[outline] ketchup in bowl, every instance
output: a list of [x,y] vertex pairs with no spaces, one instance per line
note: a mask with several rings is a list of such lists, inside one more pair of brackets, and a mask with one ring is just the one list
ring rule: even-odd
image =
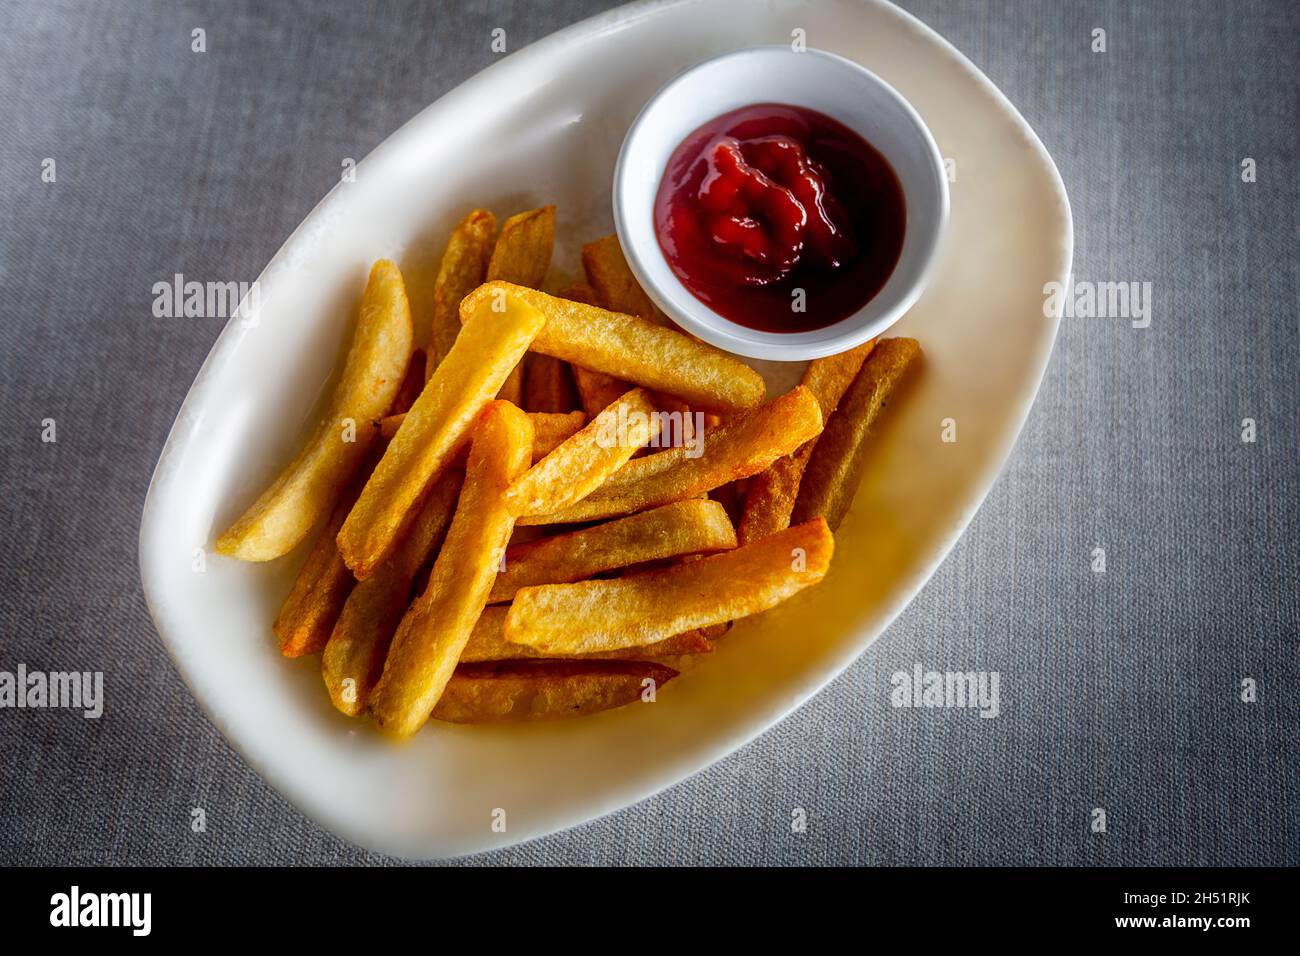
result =
[[808,108],[770,103],[747,106],[715,118],[690,134],[671,155],[655,203],[655,226],[661,248],[675,275],[697,298],[723,317],[746,327],[769,332],[800,332],[826,327],[855,313],[882,289],[898,262],[906,229],[906,207],[897,175],[884,157],[860,136],[831,117]]

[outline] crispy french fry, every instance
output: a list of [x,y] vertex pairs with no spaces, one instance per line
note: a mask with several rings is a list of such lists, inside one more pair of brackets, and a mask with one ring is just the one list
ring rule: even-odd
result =
[[457,669],[432,714],[434,719],[462,723],[526,720],[583,716],[642,700],[649,686],[657,690],[679,674],[675,669],[654,662],[590,660],[586,661],[519,661],[465,665]]
[[460,471],[448,470],[438,479],[410,530],[390,558],[371,575],[352,590],[325,645],[322,660],[322,676],[335,708],[351,716],[361,714],[380,675],[393,635],[407,608],[415,576],[436,550],[445,534],[456,506],[464,476]]
[[487,210],[475,209],[464,217],[453,231],[441,261],[433,292],[432,323],[425,380],[431,378],[437,366],[451,349],[459,330],[458,309],[461,299],[485,280],[489,260],[493,249],[496,226],[495,216]]
[[870,431],[890,397],[922,352],[914,339],[890,338],[879,342],[844,395],[809,457],[790,519],[797,523],[822,515],[832,529],[838,528],[850,506],[859,486],[868,448]]
[[508,402],[494,401],[484,409],[475,429],[464,486],[442,548],[434,564],[426,591],[409,608],[396,631],[381,677],[367,705],[381,730],[398,737],[409,737],[424,724],[442,694],[489,595],[514,524],[504,501],[504,490],[526,469],[531,456],[532,426],[526,415]]
[[[511,216],[504,223],[487,266],[486,281],[500,280],[533,289],[540,288],[548,270],[553,248],[555,217],[555,206],[549,205]],[[520,407],[524,406],[523,395],[524,368],[521,361],[510,373],[496,396]]]
[[367,463],[340,497],[301,568],[271,628],[285,657],[296,657],[318,652],[323,648],[355,583],[355,579],[338,553],[335,537],[358,495],[368,474],[379,458],[372,448]]
[[522,518],[520,524],[540,524],[582,522],[626,514],[669,502],[699,496],[730,481],[758,473],[820,432],[822,423],[819,405],[806,387],[798,386],[789,393],[707,431],[702,444],[692,447],[676,447],[629,461],[593,492],[575,504],[553,513]]
[[513,546],[507,550],[504,570],[497,576],[488,603],[510,601],[520,588],[544,583],[565,583],[582,580],[602,572],[680,555],[727,550],[736,546],[735,531],[723,507],[716,502],[701,498],[672,503],[627,517],[571,532]]
[[731,413],[753,407],[762,402],[766,389],[762,377],[738,359],[672,329],[662,327],[640,317],[621,314],[502,282],[487,282],[462,301],[462,320],[476,313],[482,302],[504,293],[513,294],[545,314],[546,324],[533,343],[533,350],[673,395],[703,410]]
[[582,261],[588,281],[597,293],[599,304],[605,309],[626,314],[636,315],[653,322],[655,316],[655,308],[649,297],[638,283],[627,264],[618,239],[616,235],[609,235],[582,246]]
[[[814,437],[789,456],[777,460],[766,471],[754,476],[746,496],[738,533],[741,544],[749,543],[788,527],[804,470],[818,439]],[[837,355],[812,361],[806,370],[802,382],[818,401],[824,420],[829,418],[877,341],[873,339],[860,346]]]
[[[460,656],[460,665],[493,661],[547,658],[547,654],[528,646],[507,642],[504,637],[504,622],[509,609],[505,605],[485,608]],[[712,642],[703,630],[695,629],[646,646],[619,649],[601,654],[599,659],[642,660],[709,653],[713,650]]]
[[579,404],[572,375],[568,363],[539,353],[531,352],[525,356],[523,378],[523,408],[529,412],[566,413],[575,409]]
[[871,340],[845,352],[810,362],[800,382],[810,390],[819,403],[824,418],[828,418],[835,410],[846,391],[875,347],[877,339]]
[[357,473],[378,430],[369,425],[388,411],[399,388],[411,354],[413,334],[410,310],[399,269],[391,261],[381,260],[374,264],[361,303],[359,318],[340,381],[312,438],[266,491],[217,539],[218,553],[243,560],[268,561],[288,553],[326,516],[341,492]]
[[824,520],[817,518],[741,548],[663,569],[617,578],[521,588],[506,615],[505,639],[555,654],[589,654],[654,643],[674,634],[741,618],[766,610],[823,578],[834,550],[834,539]]
[[633,389],[613,403],[578,433],[566,440],[518,479],[506,492],[506,504],[515,516],[545,514],[560,510],[580,500],[596,488],[630,459],[634,452],[648,443],[658,434],[659,421],[649,393],[643,389]]
[[514,215],[505,220],[488,263],[486,274],[487,281],[500,280],[535,289],[542,285],[551,260],[555,227],[555,205],[549,205]]
[[391,552],[434,481],[469,437],[471,425],[526,350],[545,320],[542,313],[509,294],[498,301],[503,311],[493,310],[498,302],[490,298],[480,299],[453,346],[409,412],[339,533],[338,546],[349,566],[360,581],[368,577]]

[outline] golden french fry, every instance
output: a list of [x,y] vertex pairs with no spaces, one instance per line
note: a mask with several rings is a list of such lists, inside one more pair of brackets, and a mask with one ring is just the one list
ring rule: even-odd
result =
[[701,498],[672,503],[627,517],[571,532],[513,546],[508,549],[503,571],[497,575],[488,603],[510,601],[520,588],[547,583],[566,583],[585,579],[602,572],[681,555],[724,550],[736,547],[735,531],[723,507],[716,502]]
[[807,388],[801,386],[745,414],[737,416],[706,432],[702,443],[685,447],[676,447],[629,461],[594,491],[575,504],[553,513],[522,518],[520,524],[547,524],[591,521],[626,514],[667,503],[699,496],[730,481],[756,474],[822,431],[820,407]]
[[817,400],[825,419],[830,417],[877,343],[875,338],[859,346],[838,354],[810,362],[800,382],[810,390]]
[[634,315],[653,321],[655,317],[655,308],[649,297],[639,285],[627,264],[618,239],[616,235],[609,235],[582,246],[582,261],[588,281],[597,293],[599,305],[611,311]]
[[300,570],[272,625],[272,630],[279,642],[282,654],[287,657],[296,657],[318,652],[323,648],[355,583],[355,579],[337,551],[335,537],[358,495],[369,471],[377,460],[377,454],[372,449],[368,464],[354,479],[336,504]]
[[465,665],[457,669],[431,716],[438,720],[462,723],[526,720],[583,716],[638,701],[655,699],[646,695],[652,689],[656,691],[679,674],[675,669],[657,663],[637,661],[549,661],[539,660]]
[[370,423],[387,413],[399,388],[412,351],[413,334],[410,310],[399,269],[391,261],[379,260],[372,269],[362,300],[358,321],[340,381],[312,438],[265,492],[217,539],[218,553],[243,560],[267,562],[291,551],[326,514],[361,466],[377,431]]
[[487,210],[475,209],[464,217],[453,231],[441,261],[433,292],[432,323],[425,380],[431,378],[437,366],[451,349],[459,330],[458,309],[461,299],[485,280],[489,260],[493,249],[496,224],[495,216]]
[[358,579],[363,580],[389,555],[435,479],[468,440],[472,423],[522,356],[545,320],[540,312],[514,296],[479,299],[451,349],[410,410],[337,537],[340,552]]
[[529,412],[568,413],[579,405],[573,379],[568,362],[530,351],[525,357],[523,365],[523,408]]
[[389,559],[370,576],[351,591],[325,644],[322,659],[322,676],[335,708],[351,716],[360,715],[380,675],[393,635],[408,606],[414,578],[438,547],[454,513],[464,474],[450,469],[438,479],[410,530]]
[[732,413],[759,405],[766,391],[762,377],[743,362],[713,347],[639,317],[621,314],[502,282],[486,282],[461,302],[462,320],[476,313],[482,302],[503,294],[513,294],[545,314],[547,323],[532,344],[533,350],[670,394],[704,410]]
[[409,608],[398,627],[380,679],[367,705],[382,731],[400,737],[409,737],[424,724],[443,692],[488,597],[514,524],[504,501],[504,490],[526,469],[531,456],[532,426],[526,415],[508,402],[493,401],[484,409],[475,429],[463,490],[425,591]]
[[686,630],[706,627],[762,612],[823,578],[834,550],[834,539],[824,520],[817,518],[743,547],[663,569],[617,578],[521,588],[506,614],[505,639],[554,654],[588,654],[650,644]]
[[[486,281],[500,280],[529,288],[540,288],[548,270],[553,248],[555,217],[555,206],[547,206],[513,215],[505,221],[488,263],[486,274]],[[523,387],[524,371],[521,361],[510,373],[496,397],[523,408]]]
[[890,338],[879,342],[844,395],[813,450],[805,469],[791,517],[795,523],[823,515],[832,529],[837,528],[847,512],[858,489],[869,444],[870,429],[889,399],[921,352],[919,343],[909,338]]
[[[504,624],[509,608],[505,606],[485,607],[460,657],[460,665],[495,661],[545,658],[549,655],[528,646],[507,642],[504,637]],[[625,648],[601,654],[599,659],[642,660],[709,653],[713,650],[712,642],[703,630],[696,629],[641,647]]]
[[546,514],[560,510],[580,500],[595,489],[629,460],[634,452],[648,443],[658,434],[659,422],[649,393],[643,389],[633,389],[613,403],[579,432],[567,439],[517,480],[506,492],[506,505],[516,516]]
[[[804,470],[818,439],[814,437],[790,455],[774,462],[770,468],[754,477],[745,498],[738,534],[742,545],[788,527]],[[877,341],[873,339],[860,346],[837,355],[811,361],[803,376],[802,384],[810,390],[819,403],[824,420],[829,418]]]
[[547,206],[513,215],[504,222],[487,266],[486,281],[500,280],[535,289],[542,285],[551,260],[555,227],[555,205]]

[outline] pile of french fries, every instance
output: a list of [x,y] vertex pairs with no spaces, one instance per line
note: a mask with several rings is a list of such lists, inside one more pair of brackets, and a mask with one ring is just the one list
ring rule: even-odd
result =
[[388,735],[409,737],[428,721],[479,722],[583,715],[655,697],[685,655],[706,654],[734,620],[762,612],[822,579],[863,469],[871,427],[921,352],[913,339],[884,339],[810,364],[799,387],[767,401],[763,379],[746,364],[667,325],[637,284],[613,235],[582,248],[585,280],[553,295],[543,291],[554,243],[555,209],[549,206],[511,216],[498,231],[493,213],[475,209],[457,225],[442,258],[421,350],[401,272],[383,259],[372,268],[340,380],[315,433],[293,461],[216,543],[220,554],[252,562],[281,558],[322,527],[272,627],[285,657],[320,653],[324,682],[335,708],[351,717],[366,714]]

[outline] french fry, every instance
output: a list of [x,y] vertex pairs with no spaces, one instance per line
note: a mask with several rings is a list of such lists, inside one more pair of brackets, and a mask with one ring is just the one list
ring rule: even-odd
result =
[[[740,543],[745,544],[788,527],[804,470],[818,439],[814,437],[789,456],[777,460],[765,471],[753,477],[744,501],[744,509],[738,531]],[[874,339],[850,350],[830,357],[811,361],[801,381],[818,401],[824,420],[829,418],[875,345]]]
[[869,444],[870,430],[893,393],[921,353],[919,344],[912,338],[890,338],[879,342],[844,395],[809,457],[790,519],[798,523],[822,515],[832,529],[837,528],[848,511],[859,486]]
[[396,631],[381,677],[367,705],[381,730],[397,737],[410,737],[424,724],[442,694],[489,595],[514,524],[504,500],[504,490],[526,469],[531,456],[532,426],[526,415],[508,402],[494,401],[484,409],[475,429],[464,486],[444,542],[433,567],[427,589],[409,608]]
[[[541,659],[550,656],[539,650],[523,645],[507,642],[504,637],[504,622],[509,609],[505,606],[485,607],[460,657],[460,665],[506,660]],[[704,631],[697,629],[673,636],[647,646],[626,648],[600,654],[599,659],[642,660],[709,653],[714,649],[712,643]]]
[[653,662],[592,660],[588,661],[521,661],[466,665],[457,669],[432,714],[437,720],[461,723],[516,721],[583,716],[646,699],[645,695],[650,688],[657,690],[679,674],[675,669]]
[[412,351],[413,332],[409,305],[399,269],[391,261],[379,260],[373,267],[363,296],[353,340],[340,379],[324,415],[311,439],[281,474],[229,529],[218,538],[215,549],[222,555],[249,561],[269,561],[290,552],[327,513],[361,466],[378,431],[369,424],[387,413],[399,388]]
[[487,210],[475,209],[464,217],[453,231],[441,261],[433,292],[432,323],[425,379],[431,378],[435,369],[450,350],[459,331],[458,310],[460,300],[485,280],[489,261],[493,249],[496,224],[495,216]]
[[735,531],[723,507],[716,502],[702,498],[672,503],[627,517],[571,532],[513,546],[507,550],[504,570],[497,576],[488,603],[510,601],[520,588],[541,584],[579,581],[607,571],[676,556],[731,549],[736,546]]
[[377,460],[377,454],[372,449],[368,464],[353,480],[336,504],[300,570],[272,625],[272,630],[278,641],[283,655],[291,658],[318,652],[323,648],[355,583],[355,579],[339,555],[335,541],[337,533],[360,492],[368,472]]
[[523,408],[529,412],[564,413],[573,411],[579,404],[572,375],[567,362],[534,352],[530,352],[525,356],[523,378]]
[[486,281],[500,280],[534,289],[541,288],[551,261],[555,227],[555,205],[547,206],[513,215],[504,222],[488,263],[486,273]]
[[388,560],[350,592],[324,647],[322,662],[322,676],[334,707],[349,716],[361,714],[380,675],[393,635],[407,608],[414,578],[439,546],[453,515],[464,477],[463,473],[449,469],[438,479],[409,532]]
[[654,304],[638,283],[627,264],[618,239],[616,235],[609,235],[582,246],[582,261],[588,281],[597,294],[599,305],[611,311],[634,315],[653,322],[655,315]]
[[648,443],[658,434],[658,417],[653,415],[654,409],[650,395],[645,389],[633,389],[613,403],[579,432],[567,439],[517,480],[506,492],[506,505],[515,516],[546,514],[558,511],[580,500],[595,489],[629,460],[634,452]]
[[[499,280],[534,289],[540,288],[550,264],[553,248],[555,220],[555,206],[550,205],[514,215],[506,219],[491,255],[486,272],[486,281]],[[524,406],[523,393],[524,368],[521,361],[511,372],[498,393],[498,397],[520,407]]]
[[823,518],[817,518],[740,548],[664,569],[617,578],[521,588],[506,614],[505,639],[553,654],[591,654],[650,644],[690,629],[705,627],[763,612],[824,577],[834,549],[834,539]]
[[344,559],[359,580],[367,578],[392,551],[432,483],[468,440],[472,423],[519,360],[545,321],[543,314],[509,294],[498,302],[504,311],[495,311],[496,299],[480,299],[453,346],[409,412],[340,531],[337,542]]
[[822,431],[820,408],[808,389],[800,385],[792,391],[708,431],[702,444],[693,447],[702,453],[693,458],[691,447],[676,447],[629,461],[593,492],[575,504],[553,513],[522,518],[521,525],[582,522],[627,514],[666,503],[699,496],[730,481],[756,474]]
[[484,302],[504,293],[512,294],[545,314],[546,324],[533,343],[532,350],[670,394],[704,410],[731,413],[760,405],[766,388],[760,375],[736,358],[674,330],[638,317],[621,314],[502,282],[489,282],[478,288],[461,303],[462,320],[474,315]]

